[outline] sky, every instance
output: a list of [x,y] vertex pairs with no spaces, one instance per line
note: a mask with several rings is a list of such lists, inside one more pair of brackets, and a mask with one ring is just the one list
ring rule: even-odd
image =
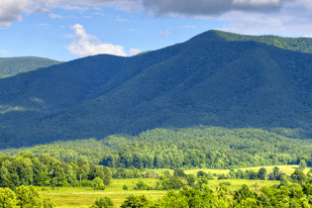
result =
[[0,0],[0,57],[10,57],[33,56],[43,57],[61,61],[67,61],[96,54],[110,54],[120,56],[132,56],[144,51],[155,50],[186,41],[199,34],[212,29],[248,35],[276,35],[286,37],[312,37],[312,0]]

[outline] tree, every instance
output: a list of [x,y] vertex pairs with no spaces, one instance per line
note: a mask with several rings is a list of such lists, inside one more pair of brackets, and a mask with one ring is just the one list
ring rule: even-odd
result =
[[171,190],[172,191],[168,191],[167,193],[162,199],[160,203],[164,208],[168,207],[173,208],[189,208],[187,200],[187,197],[177,193]]
[[265,168],[261,168],[258,172],[258,174],[257,174],[259,179],[262,180],[266,180],[266,176],[267,170]]
[[234,200],[237,200],[238,204],[239,203],[243,200],[247,199],[248,198],[255,198],[254,193],[253,195],[252,191],[250,191],[247,185],[243,184],[241,189],[238,190],[234,192]]
[[207,179],[204,177],[200,178],[199,179],[198,177],[197,182],[195,186],[195,189],[198,190],[200,190],[204,184],[208,185],[208,179]]
[[16,192],[17,205],[21,208],[34,208],[38,207],[39,208],[41,204],[41,201],[38,193],[33,186],[27,187],[23,186],[19,186],[21,187],[16,188]]
[[112,208],[114,205],[112,199],[106,196],[104,197],[102,197],[96,200],[95,203],[90,207],[93,208]]
[[120,207],[123,208],[142,208],[146,207],[149,203],[149,202],[145,195],[137,196],[131,195],[130,194],[122,204]]
[[104,190],[105,189],[105,185],[103,184],[103,180],[101,178],[97,177],[91,182],[93,182],[93,186],[94,190]]
[[109,185],[111,181],[112,177],[112,175],[111,171],[109,167],[103,166],[104,177],[103,179],[104,185]]
[[187,175],[187,182],[190,187],[194,187],[195,186],[196,176],[192,174],[188,174],[190,175]]
[[306,176],[302,170],[298,169],[296,169],[294,173],[290,174],[292,175],[290,176],[293,181],[293,182],[302,184],[306,179]]
[[16,204],[17,202],[15,193],[10,189],[8,188],[0,188],[0,207],[3,208],[17,208]]
[[307,165],[306,161],[302,159],[301,161],[300,159],[299,168],[300,170],[304,170],[307,166]]

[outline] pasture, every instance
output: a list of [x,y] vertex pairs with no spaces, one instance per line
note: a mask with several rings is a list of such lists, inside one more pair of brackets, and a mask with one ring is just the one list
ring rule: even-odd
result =
[[[116,207],[120,206],[129,194],[138,195],[145,194],[149,199],[154,200],[160,199],[166,194],[167,190],[134,190],[135,184],[142,181],[148,185],[154,187],[159,179],[147,178],[149,179],[143,178],[140,179],[113,179],[111,185],[107,187],[104,191],[97,191],[87,187],[58,187],[54,188],[46,187],[37,187],[37,189],[41,195],[51,197],[56,204],[58,208],[82,208],[88,207],[93,204],[96,199],[105,196],[111,197]],[[233,191],[239,189],[244,184],[248,185],[252,191],[259,191],[262,186],[271,186],[279,183],[279,181],[259,180],[231,179],[233,180],[210,180],[209,185],[211,189],[216,190],[220,183],[225,182],[231,182],[230,189]],[[196,174],[198,170],[219,174],[226,174],[230,171],[228,170],[195,169],[185,171],[186,174]],[[277,166],[280,170],[288,175],[294,172],[298,165],[290,165],[288,166],[285,165],[281,166]],[[166,169],[156,169],[152,171],[162,174],[167,170],[172,173],[174,170]],[[251,170],[258,171],[261,167],[254,167],[250,168],[243,168],[240,170]],[[275,166],[266,166],[266,168],[269,174]],[[123,190],[123,185],[127,185],[129,189],[127,190]],[[305,172],[310,171],[306,167]]]

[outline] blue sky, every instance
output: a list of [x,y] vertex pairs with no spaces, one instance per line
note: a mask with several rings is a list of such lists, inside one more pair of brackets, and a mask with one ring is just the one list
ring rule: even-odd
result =
[[62,61],[66,61],[95,54],[110,54],[122,56],[130,56],[140,52],[158,49],[188,40],[194,36],[211,29],[215,29],[242,34],[255,35],[270,34],[288,37],[312,36],[312,12],[310,0],[221,0],[217,1],[211,0],[78,0],[0,0],[0,57],[35,56],[44,57]]

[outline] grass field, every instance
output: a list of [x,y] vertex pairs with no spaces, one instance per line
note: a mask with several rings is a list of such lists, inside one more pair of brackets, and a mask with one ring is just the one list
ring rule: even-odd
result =
[[[134,185],[140,181],[140,180],[149,185],[155,186],[157,179],[113,179],[111,185],[107,187],[104,191],[96,191],[91,188],[75,187],[59,187],[54,189],[56,190],[51,190],[51,188],[44,188],[47,190],[42,190],[42,187],[37,187],[38,192],[43,196],[51,197],[54,202],[56,203],[57,207],[61,208],[70,207],[68,208],[88,207],[93,204],[96,199],[103,196],[107,196],[112,198],[115,206],[121,205],[128,195],[132,194],[136,195],[140,195],[144,194],[148,196],[148,198],[153,200],[160,199],[168,191],[156,190],[144,191],[138,190],[134,190]],[[123,185],[126,184],[130,190],[123,190]]]
[[[54,190],[48,188],[36,187],[41,195],[51,197],[56,204],[58,208],[77,208],[88,207],[93,204],[96,199],[100,197],[105,196],[111,197],[113,201],[115,206],[120,206],[121,204],[126,198],[129,194],[140,195],[145,194],[148,198],[152,200],[156,200],[161,198],[165,195],[167,191],[159,190],[152,190],[146,191],[138,190],[134,190],[135,184],[142,181],[150,186],[154,187],[158,179],[147,179],[144,178],[140,179],[113,179],[111,185],[103,191],[96,191],[91,188],[75,187],[59,187]],[[257,180],[250,180],[235,179],[231,180],[210,180],[209,183],[210,188],[214,190],[218,187],[220,183],[225,182],[231,182],[230,189],[235,190],[240,188],[244,184],[248,185],[252,191],[258,191],[261,187],[266,186],[271,186],[279,183],[279,181]],[[229,170],[196,169],[195,169],[193,170],[186,170],[185,173],[188,174],[196,174],[200,170],[208,172],[219,174],[227,174]],[[280,170],[288,175],[292,174],[297,167],[298,169],[298,165],[285,165],[281,166],[277,166]],[[167,169],[155,169],[154,172],[161,174],[166,171],[173,173],[173,170]],[[250,168],[243,168],[240,170],[251,170],[258,171],[261,167],[254,167]],[[276,166],[267,166],[263,167],[266,168],[268,173],[272,172],[272,169]],[[127,185],[130,190],[123,190],[123,185]],[[307,172],[311,169],[306,167],[305,172]]]
[[[262,166],[256,167],[242,168],[238,168],[241,170],[245,171],[246,170],[253,170],[257,172],[260,168],[265,168],[267,169],[267,173],[271,173],[274,167],[278,167],[280,169],[278,170],[287,174],[288,175],[290,175],[300,166],[296,165],[276,165],[272,166]],[[184,172],[187,174],[195,174],[200,170],[208,173],[209,172],[213,174],[228,174],[230,170],[226,169],[227,170],[213,169],[194,169],[190,170],[185,170]],[[168,171],[172,174],[174,171],[170,169],[153,169],[151,170],[161,175],[166,171]],[[306,173],[311,169],[309,168],[307,168],[303,171]],[[236,171],[239,170],[237,169],[233,169]]]
[[[55,188],[55,190],[51,190],[51,188],[44,188],[47,190],[42,190],[42,187],[37,187],[40,195],[44,196],[51,197],[56,204],[58,208],[66,208],[64,207],[73,208],[88,207],[93,204],[96,199],[105,196],[111,197],[113,201],[115,206],[120,206],[121,204],[126,198],[129,194],[140,195],[145,194],[148,198],[152,200],[156,200],[161,198],[165,195],[167,191],[163,190],[151,190],[147,191],[135,190],[133,188],[137,182],[142,181],[150,185],[154,186],[157,180],[158,179],[114,179],[109,187],[103,191],[96,191],[91,188],[71,187],[63,187]],[[218,187],[221,182],[231,182],[230,190],[235,190],[239,188],[244,184],[248,185],[251,189],[251,190],[255,191],[255,184],[257,183],[258,190],[264,186],[271,186],[275,184],[279,184],[279,181],[271,181],[249,180],[213,180],[209,181],[209,185],[214,191]],[[122,188],[125,183],[130,189],[126,191]]]

